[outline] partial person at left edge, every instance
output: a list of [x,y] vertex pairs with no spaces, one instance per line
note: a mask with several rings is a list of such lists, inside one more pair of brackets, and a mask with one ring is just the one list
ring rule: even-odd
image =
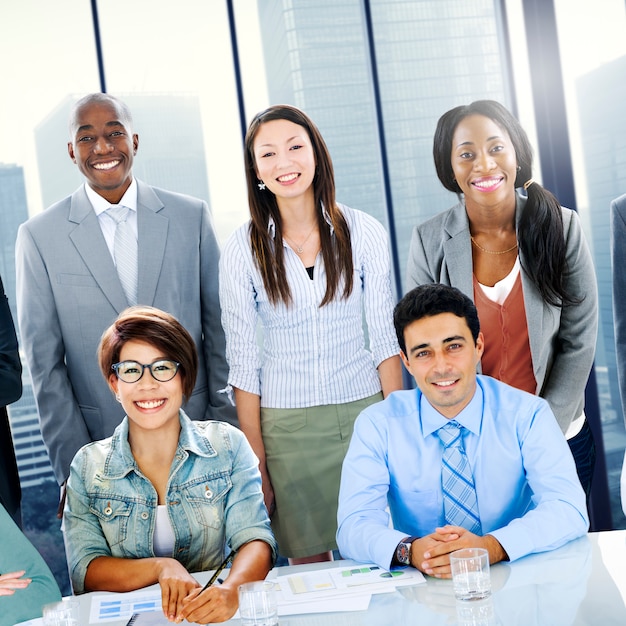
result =
[[[153,187],[133,177],[132,168],[139,142],[128,106],[120,100],[107,94],[93,93],[78,100],[70,114],[68,152],[87,181],[76,192],[20,225],[16,246],[17,297],[19,329],[32,379],[43,438],[59,485],[66,480],[73,455],[85,444],[110,436],[125,414],[113,397],[99,372],[94,356],[102,333],[129,304],[153,305],[177,317],[193,336],[200,360],[196,386],[184,409],[195,419],[216,419],[235,423],[236,417],[225,396],[217,392],[226,386],[227,368],[218,293],[218,270],[219,250],[208,206],[203,200]],[[118,227],[110,205],[121,205],[129,209],[125,225],[130,227],[130,248],[134,242],[134,291],[117,274],[123,263],[117,262],[116,235]]]
[[19,477],[10,426],[6,406],[18,400],[22,394],[22,383],[21,378],[22,368],[19,356],[18,344],[13,321],[7,297],[4,292],[3,284],[0,277],[0,502],[17,524],[21,527],[21,491]]

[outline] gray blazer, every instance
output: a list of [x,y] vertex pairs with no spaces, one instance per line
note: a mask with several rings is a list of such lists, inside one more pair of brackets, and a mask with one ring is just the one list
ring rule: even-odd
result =
[[626,419],[626,273],[624,269],[624,262],[626,258],[626,194],[612,201],[610,207],[611,233],[611,252],[613,291],[613,313],[617,370],[623,413]]
[[[96,351],[102,333],[128,305],[97,217],[82,185],[76,192],[21,225],[17,235],[16,258],[18,318],[22,343],[31,375],[44,440],[58,481],[66,480],[73,456],[84,444],[110,436],[125,414],[107,386],[97,364]],[[235,414],[225,395],[216,393],[227,385],[227,368],[218,294],[218,270],[219,250],[207,204],[199,199],[154,188],[138,180],[137,220],[139,256],[138,279],[138,302],[165,310],[178,318],[195,340],[199,353],[199,370],[195,389],[184,410],[194,419],[219,419],[235,422]]]
[[[584,406],[584,390],[594,359],[598,321],[596,277],[590,253],[583,234],[578,216],[574,211],[562,208],[569,271],[565,283],[566,288],[574,297],[583,299],[580,304],[563,308],[547,305],[523,269],[521,275],[533,368],[537,386],[536,393],[548,401],[564,434],[574,418],[581,416]],[[414,228],[410,247],[407,271],[407,290],[422,284],[437,282],[457,287],[473,300],[473,272],[469,222],[464,206],[462,202],[451,209],[438,215]],[[525,205],[526,199],[518,195],[517,208],[517,222]]]

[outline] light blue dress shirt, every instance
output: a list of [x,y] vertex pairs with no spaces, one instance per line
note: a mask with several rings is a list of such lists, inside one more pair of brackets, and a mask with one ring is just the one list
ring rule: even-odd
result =
[[[495,536],[512,561],[531,553],[554,549],[585,533],[588,525],[585,496],[578,479],[569,447],[546,401],[486,376],[477,376],[477,389],[470,403],[455,419],[464,426],[464,447],[473,472],[483,533]],[[448,421],[431,406],[419,390],[393,392],[387,399],[364,410],[357,419],[351,443],[343,465],[339,499],[337,543],[344,557],[389,567],[397,545],[406,536],[425,536],[444,524],[441,478],[442,445],[435,431]]]
[[[320,308],[326,289],[326,275],[322,255],[317,254],[312,281],[299,256],[283,241],[285,269],[292,296],[292,303],[271,304],[252,255],[248,223],[236,230],[224,247],[220,261],[220,299],[223,325],[226,337],[226,355],[229,366],[229,385],[260,396],[262,408],[298,408],[352,402],[375,394],[382,390],[376,367],[384,360],[400,353],[392,321],[394,302],[391,289],[390,262],[387,233],[379,222],[365,213],[339,205],[350,229],[354,270],[352,294],[346,299],[341,298],[343,282],[339,286],[337,298]],[[257,327],[259,321],[263,331],[261,348],[258,341]],[[363,321],[364,313],[369,343],[366,339]],[[273,223],[268,227],[273,234]]]

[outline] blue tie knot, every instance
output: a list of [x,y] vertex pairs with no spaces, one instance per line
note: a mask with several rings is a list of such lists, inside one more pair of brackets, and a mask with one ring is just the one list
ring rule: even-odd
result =
[[437,434],[445,448],[459,444],[461,436],[462,425],[455,420],[451,420],[437,431]]

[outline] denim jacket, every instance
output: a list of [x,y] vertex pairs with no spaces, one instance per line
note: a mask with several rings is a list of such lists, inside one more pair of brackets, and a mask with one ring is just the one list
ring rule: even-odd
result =
[[[242,432],[226,423],[214,421],[192,421],[180,410],[181,430],[177,449],[169,474],[166,503],[175,538],[173,556],[191,572],[215,569],[223,559],[226,545],[234,551],[251,540],[262,540],[271,546],[274,561],[276,557],[276,544],[264,504],[257,459]],[[74,593],[83,593],[85,576],[89,563],[97,557],[142,558],[154,556],[153,543],[158,497],[153,485],[142,473],[135,461],[128,442],[128,420],[127,416],[116,429],[112,437],[85,445],[75,456],[71,465],[64,516],[65,544]]]

